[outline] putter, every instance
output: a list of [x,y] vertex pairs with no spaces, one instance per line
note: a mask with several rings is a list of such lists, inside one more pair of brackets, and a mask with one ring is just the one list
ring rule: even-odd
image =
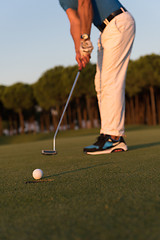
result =
[[78,80],[80,73],[80,71],[78,71],[78,72],[75,79],[69,95],[65,106],[60,119],[56,130],[53,138],[53,150],[42,150],[42,154],[45,155],[56,155],[57,153],[55,147],[55,142],[58,131],[62,121],[64,115],[68,105],[74,89]]

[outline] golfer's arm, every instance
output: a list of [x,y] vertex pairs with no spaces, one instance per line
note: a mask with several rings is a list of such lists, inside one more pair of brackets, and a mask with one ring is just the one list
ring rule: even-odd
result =
[[86,33],[90,36],[92,20],[93,18],[93,12],[91,0],[78,0],[78,13],[80,20],[81,27],[80,25],[81,33],[81,35],[85,33]]
[[70,8],[66,11],[69,21],[70,21],[70,29],[71,35],[73,39],[75,47],[75,50],[76,52],[79,51],[80,45],[80,38],[81,32],[80,28],[81,24],[80,23],[80,19],[78,15],[77,11]]

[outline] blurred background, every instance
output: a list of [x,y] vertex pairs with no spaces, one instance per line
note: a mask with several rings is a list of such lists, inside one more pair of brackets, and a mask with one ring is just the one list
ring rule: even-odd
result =
[[[1,35],[0,42],[1,55],[0,62],[0,135],[9,135],[32,132],[46,132],[54,130],[76,74],[77,69],[75,59],[74,47],[72,39],[70,35],[69,23],[65,13],[57,1],[14,0],[16,1],[1,1],[0,26],[0,31]],[[133,1],[121,0],[122,4],[131,12],[135,19],[137,31],[128,71],[126,85],[126,124],[144,124],[155,125],[160,123],[160,55],[159,44],[160,40],[159,23],[159,14],[160,2],[157,0],[150,2],[143,0],[139,1],[137,0]],[[99,115],[94,87],[94,75],[95,71],[97,40],[100,32],[93,26],[91,36],[94,47],[91,62],[81,75],[71,102],[64,119],[62,129],[99,127]],[[90,91],[88,91],[87,84],[91,86]]]

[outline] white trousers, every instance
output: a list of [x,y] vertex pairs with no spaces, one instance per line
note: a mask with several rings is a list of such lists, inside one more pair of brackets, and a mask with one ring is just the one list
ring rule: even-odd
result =
[[101,128],[100,133],[118,136],[124,135],[125,109],[125,81],[127,69],[132,47],[135,35],[135,22],[132,16],[127,11],[115,17],[105,28],[104,31],[100,35],[98,42],[98,55],[97,68],[95,78],[95,87],[97,94],[99,108],[101,120]]

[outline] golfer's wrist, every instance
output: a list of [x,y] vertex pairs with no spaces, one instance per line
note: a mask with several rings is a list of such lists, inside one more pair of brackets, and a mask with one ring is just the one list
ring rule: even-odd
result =
[[90,39],[90,35],[86,33],[85,33],[81,35],[81,41],[85,41]]

